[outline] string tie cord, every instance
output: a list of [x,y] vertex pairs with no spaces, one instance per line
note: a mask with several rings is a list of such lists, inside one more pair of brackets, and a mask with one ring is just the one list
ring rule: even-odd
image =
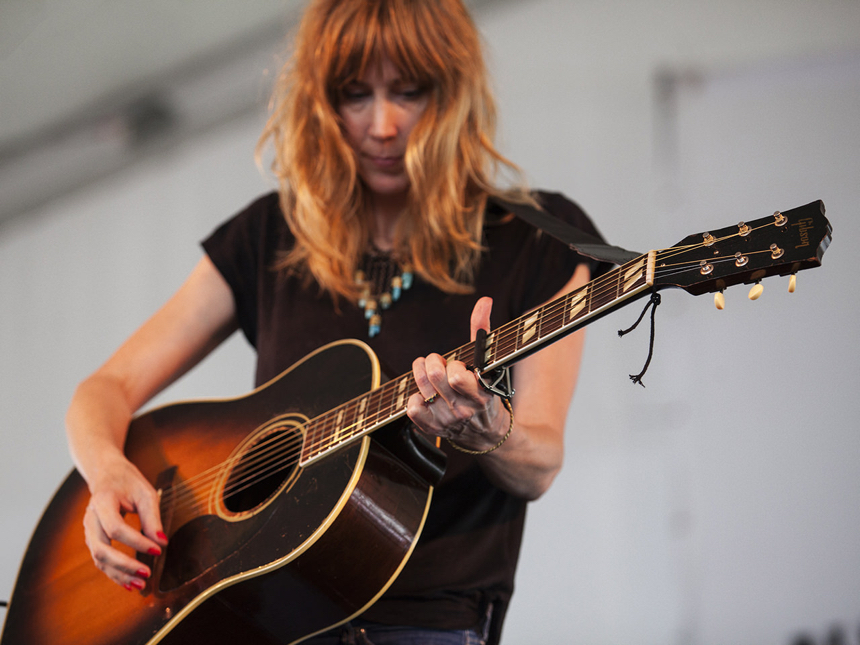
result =
[[639,384],[645,388],[642,378],[647,371],[653,356],[654,343],[655,337],[655,314],[657,306],[661,303],[661,297],[659,293],[654,291],[639,317],[631,327],[625,330],[618,330],[618,336],[621,337],[634,330],[640,324],[649,308],[651,308],[650,325],[650,335],[649,350],[646,362],[640,373],[635,375],[629,375],[631,380],[635,384]]

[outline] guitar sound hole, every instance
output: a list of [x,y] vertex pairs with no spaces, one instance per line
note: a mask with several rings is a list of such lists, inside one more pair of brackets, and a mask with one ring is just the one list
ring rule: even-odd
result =
[[271,430],[250,443],[238,457],[238,461],[232,469],[223,489],[223,505],[229,513],[240,514],[251,511],[267,501],[296,473],[302,437],[293,427],[279,427]]

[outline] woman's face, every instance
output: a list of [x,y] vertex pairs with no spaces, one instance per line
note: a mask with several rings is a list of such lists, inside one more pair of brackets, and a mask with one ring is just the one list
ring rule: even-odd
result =
[[409,180],[405,170],[404,157],[409,135],[426,108],[429,94],[428,90],[417,83],[403,78],[394,64],[384,57],[378,64],[370,65],[362,77],[344,87],[340,94],[337,110],[342,120],[345,138],[355,152],[358,161],[359,173],[374,198],[398,199],[405,198],[409,188]]

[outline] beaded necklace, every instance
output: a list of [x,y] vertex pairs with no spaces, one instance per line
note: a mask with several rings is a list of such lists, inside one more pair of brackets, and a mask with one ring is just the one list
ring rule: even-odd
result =
[[398,261],[389,253],[373,248],[363,257],[355,276],[356,283],[360,288],[360,295],[357,305],[364,310],[365,317],[369,322],[368,334],[371,339],[379,333],[381,326],[381,312],[387,309],[401,297],[403,291],[408,290],[413,284],[413,270],[410,263]]

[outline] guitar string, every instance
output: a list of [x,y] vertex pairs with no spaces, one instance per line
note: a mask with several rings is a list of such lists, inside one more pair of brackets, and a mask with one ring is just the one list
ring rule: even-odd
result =
[[[235,480],[233,487],[225,487],[224,492],[225,496],[236,494],[273,473],[295,464],[297,446],[293,445],[284,454],[284,446],[276,445],[273,451],[265,449],[267,441],[262,441],[252,448],[248,453],[255,453],[260,456],[238,460],[230,460],[209,470],[215,473],[209,477],[204,473],[183,483],[190,489],[189,483],[196,479],[220,478],[225,468],[230,466],[231,461],[241,464],[244,478]],[[378,400],[374,414],[364,416],[357,434],[363,431],[368,432],[383,420],[390,419],[396,412],[383,412],[379,410],[390,410],[394,397],[388,395],[393,388],[376,396]],[[633,266],[648,256],[642,255],[591,285],[591,301],[597,300],[609,293],[609,289],[616,289],[625,269]],[[546,315],[541,319],[543,328],[557,329],[552,325],[560,323],[560,327],[564,327],[564,322],[558,320],[559,314],[563,318],[570,296],[582,290],[578,290],[546,305]],[[521,318],[495,330],[498,338],[494,341],[510,348],[512,339],[515,343],[518,337]],[[681,247],[672,247],[657,252],[657,259],[662,260],[707,246],[702,242]],[[321,418],[325,426],[325,417],[333,417],[332,412],[355,405],[363,399],[369,399],[382,388],[341,405],[305,425],[317,431],[320,423],[313,423]],[[693,263],[658,266],[654,271],[662,276],[700,267]],[[311,446],[310,452],[322,445],[328,449],[343,442],[342,437],[333,443],[325,437]],[[734,257],[722,257],[711,260],[715,263],[733,261]],[[740,235],[735,233],[716,240],[718,242]],[[460,348],[449,355],[455,356],[464,348]],[[768,253],[768,249],[747,254]],[[774,225],[770,223],[752,230]],[[397,396],[406,396],[406,393],[398,393]],[[342,428],[337,434],[343,436]],[[347,439],[353,436],[347,433]],[[297,439],[301,434],[294,435]],[[198,480],[195,485],[203,482]]]
[[[282,464],[286,463],[292,466],[292,461],[288,462],[278,461],[279,456],[266,455],[264,448],[266,441],[258,443],[251,452],[257,452],[265,456],[263,461],[259,462],[264,468],[259,468],[256,472],[248,470],[248,463],[252,463],[253,459],[247,459],[243,460],[243,471],[250,473],[244,480],[236,480],[236,484],[243,484],[248,481],[247,485],[236,485],[232,490],[229,486],[225,488],[225,497],[240,491],[252,484],[260,479],[262,475],[266,476],[282,468]],[[379,407],[383,407],[384,397],[377,397],[381,399]],[[295,455],[294,453],[289,456],[290,461]],[[371,422],[368,426],[372,426],[375,422]],[[558,307],[548,307],[549,310]]]
[[[241,458],[235,456],[202,472],[195,476],[175,485],[170,490],[166,490],[161,494],[166,506],[169,502],[176,506],[184,504],[187,499],[195,500],[200,496],[197,491],[209,484],[223,478],[225,471],[236,464],[242,464],[242,471],[248,473],[245,478],[234,481],[232,486],[226,485],[224,489],[225,495],[234,494],[243,490],[272,473],[295,464],[294,458],[300,453],[294,449],[301,448],[301,440],[296,447],[287,445],[287,452],[284,452],[284,444],[276,435],[271,438],[260,441],[247,452],[257,456]],[[309,421],[304,426],[319,425],[318,419],[331,414],[327,414]],[[267,444],[274,444],[274,450],[266,448]],[[207,493],[202,497],[207,497],[212,487],[206,487]],[[257,471],[249,470],[249,466],[257,466]],[[343,405],[355,404],[357,400],[352,400]],[[300,438],[302,434],[292,435]]]
[[[246,485],[238,485],[233,488],[225,487],[225,496],[241,491],[260,479],[262,475],[268,476],[273,472],[277,472],[284,463],[292,464],[291,458],[295,457],[295,453],[288,455],[290,462],[284,462],[281,455],[267,455],[264,449],[266,441],[257,444],[252,450],[264,456],[257,466],[263,466],[255,472],[249,471],[248,464],[253,463],[253,459],[248,459],[242,460],[243,472],[247,471],[250,474],[245,478],[245,482],[250,482]],[[385,402],[385,397],[376,397],[381,399],[377,407],[390,407],[387,405],[383,405]],[[366,427],[371,427],[378,423],[378,419],[375,421],[371,421]],[[547,310],[557,309],[557,306],[553,307],[548,305]],[[550,305],[561,305],[562,303],[558,301]],[[243,484],[243,480],[237,480],[237,484]],[[702,245],[694,245],[689,248],[694,248]],[[661,267],[661,273],[667,273]],[[732,258],[726,258],[730,262]],[[675,248],[676,254],[679,249]],[[385,415],[390,418],[391,414]],[[669,254],[661,254],[664,256]]]
[[[256,471],[250,470],[248,464],[253,463],[253,459],[246,459],[241,462],[243,466],[243,472],[249,473],[244,480],[236,480],[236,485],[232,488],[226,486],[224,491],[225,497],[238,492],[246,488],[255,482],[260,480],[263,475],[267,476],[273,472],[277,472],[284,464],[291,465],[296,462],[291,461],[296,455],[293,453],[288,455],[288,461],[284,462],[282,455],[272,454],[266,454],[265,441],[257,444],[250,452],[256,452],[264,456],[259,463]],[[376,397],[381,399],[380,404],[376,407],[388,407],[383,405],[385,397]],[[377,421],[372,421],[367,427],[374,425]],[[247,483],[247,485],[241,485]]]
[[[604,287],[609,287],[614,291],[617,283],[615,276],[610,276],[602,281],[604,286],[600,286],[600,280],[598,280],[597,286],[592,290],[597,292],[598,296],[602,295],[608,290]],[[391,406],[391,401],[390,392],[396,388],[391,387],[391,381],[386,391],[382,394],[377,396],[380,400],[376,407],[390,410]],[[328,447],[333,446],[341,442],[340,436],[335,441],[325,437],[316,443],[309,443],[309,453],[320,446],[324,446]],[[365,421],[361,423],[362,428],[366,428],[375,425],[381,414],[377,412],[371,415],[365,415]],[[506,330],[504,326],[495,332],[502,337],[496,341],[505,344],[507,338],[511,334],[506,334]],[[393,415],[389,412],[382,412],[382,418],[389,418]],[[509,330],[516,334],[516,325],[511,325]],[[564,303],[558,301],[556,308],[563,307]],[[369,395],[363,395],[358,399],[373,396],[373,392]],[[547,309],[551,311],[554,308],[547,304]],[[462,348],[451,353],[454,355],[458,352],[462,351]],[[332,417],[334,411],[325,414]],[[637,263],[642,259],[636,259]],[[559,301],[563,300],[565,298],[560,298]]]
[[[670,275],[676,275],[690,270],[690,265],[678,264],[667,265],[661,268],[661,278]],[[730,263],[736,263],[738,259],[733,256],[716,257],[707,261],[714,265]],[[744,254],[748,256],[773,253],[770,249],[765,249],[758,251],[751,251]],[[701,269],[701,265],[696,265],[695,268]]]
[[[174,508],[184,508],[190,499],[191,505],[197,505],[200,497],[207,498],[212,489],[208,484],[214,483],[223,478],[226,473],[232,466],[241,464],[244,468],[245,462],[234,455],[222,462],[186,480],[173,485],[169,488],[164,490],[162,496],[162,505]],[[295,443],[299,449],[301,445],[301,434],[294,434],[288,438],[287,442],[280,441],[284,436],[275,435],[260,442],[252,447],[249,452],[252,454],[263,450],[267,444],[285,444],[289,451],[289,442]],[[236,493],[247,487],[241,488],[236,484],[243,482],[239,480],[231,485],[227,483],[224,488],[225,497]],[[264,470],[257,470],[254,474],[254,480],[247,485],[252,485],[268,476]],[[254,463],[257,457],[248,460],[252,465],[259,466],[261,462]],[[244,475],[246,483],[249,476]],[[272,452],[275,457],[279,454]],[[201,496],[200,491],[205,492]]]
[[[295,453],[283,455],[269,455],[265,449],[265,442],[261,442],[251,450],[260,455],[257,471],[252,471],[248,465],[254,465],[254,458],[247,458],[241,461],[242,465],[242,471],[249,474],[245,477],[245,481],[237,480],[237,483],[251,485],[264,475],[268,476],[273,467],[276,469],[280,466],[292,466]],[[248,487],[246,486],[238,485],[233,488],[225,487],[225,495],[234,494]],[[391,403],[386,396],[381,396],[379,403],[376,407],[390,409]],[[614,291],[616,287],[614,276],[610,276],[605,282],[611,284]],[[376,418],[367,425],[374,426],[379,420]],[[224,468],[219,468],[216,476],[220,477]],[[550,310],[559,308],[547,306]],[[558,302],[557,305],[564,306],[564,303]],[[501,342],[505,342],[503,332]],[[384,415],[390,418],[391,414],[389,413]],[[379,416],[379,411],[374,415]],[[456,354],[456,350],[451,354]],[[370,415],[372,419],[375,417]]]
[[[704,240],[696,244],[687,245],[683,247],[672,247],[667,251],[658,252],[658,258],[661,259],[668,257],[673,257],[682,253],[701,248],[706,245]],[[647,256],[640,256],[624,266],[603,282],[603,286],[615,287],[616,277],[629,266],[632,266],[644,259]],[[566,301],[563,303],[564,297],[546,307],[550,310],[566,306]],[[596,283],[592,293],[596,293],[598,297],[605,295],[606,290],[601,287],[600,283]],[[709,245],[731,238],[739,236],[739,232],[717,238]],[[517,328],[521,319],[519,319],[511,325],[510,330],[514,335],[518,334]],[[502,333],[500,342],[504,343],[508,340],[505,336],[504,327],[500,329]],[[772,222],[752,229],[752,231],[762,228],[776,225]],[[667,272],[664,269],[658,267],[656,272],[662,274]],[[325,438],[319,445],[326,445]],[[695,264],[691,264],[688,268],[694,268]],[[596,299],[593,295],[591,299]],[[335,443],[341,442],[339,440]]]
[[[260,479],[262,474],[275,463],[284,467],[292,466],[295,455],[292,451],[282,455],[277,453],[270,454],[265,449],[265,442],[261,442],[251,450],[259,456],[241,460],[243,471],[247,473],[246,481],[254,481]],[[232,465],[232,459],[214,467],[192,479],[183,482],[187,495],[196,497],[195,490],[209,481],[220,479],[224,470]],[[379,395],[375,396],[378,400],[375,413],[366,417],[367,421],[361,425],[369,428],[379,423],[380,419],[391,418],[392,413],[380,412],[379,410],[390,410],[393,399],[390,393],[394,389],[390,387]],[[334,418],[337,411],[346,406],[345,417],[352,418],[353,414],[349,407],[355,407],[357,401],[353,400],[325,414],[321,420],[317,419],[307,422],[308,434],[316,432],[327,424],[325,417]],[[332,442],[324,436],[322,440],[310,444],[311,451],[320,446],[333,447],[342,440]],[[411,383],[406,386],[406,391],[397,395],[406,398],[418,388]],[[176,504],[180,494],[164,494],[165,501]],[[246,487],[238,486],[234,489],[225,490],[225,494],[233,494]],[[602,282],[615,288],[613,275]],[[500,327],[501,343],[505,343],[504,330]],[[592,290],[600,292],[602,288],[598,286]],[[455,356],[459,350],[455,350],[451,355]],[[373,396],[373,393],[359,398]],[[253,466],[257,467],[256,471],[251,470]]]
[[[382,396],[377,396],[378,401],[376,406],[377,412],[366,416],[367,423],[362,423],[361,427],[371,428],[379,422],[379,417],[389,418],[393,415],[385,410],[391,410],[391,399],[388,395],[393,388],[389,388],[388,392],[384,392]],[[557,302],[555,307],[547,306],[547,308],[550,312],[548,316],[552,321],[553,315],[557,317],[560,312],[551,313],[554,311],[566,306],[564,302]],[[617,284],[616,276],[610,276],[603,282],[612,287],[613,292],[616,290]],[[271,466],[273,459],[268,459],[260,462],[261,466]],[[504,345],[506,341],[504,330],[500,327],[501,341]],[[598,287],[592,291],[598,291],[598,297],[607,291]],[[243,461],[243,472],[251,472]],[[330,445],[334,446],[336,442],[329,441]],[[379,408],[382,408],[383,411],[380,415]],[[295,455],[288,455],[289,459]],[[451,354],[457,354],[457,350]],[[324,445],[324,442],[320,442],[320,445]],[[641,262],[637,258],[636,262]],[[371,404],[370,408],[375,407]],[[372,394],[366,396],[374,396]]]

